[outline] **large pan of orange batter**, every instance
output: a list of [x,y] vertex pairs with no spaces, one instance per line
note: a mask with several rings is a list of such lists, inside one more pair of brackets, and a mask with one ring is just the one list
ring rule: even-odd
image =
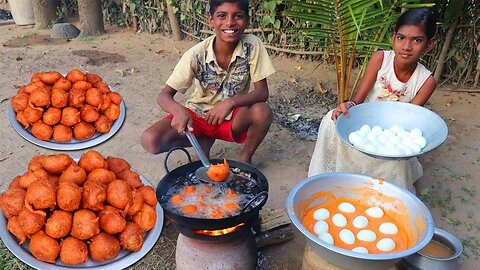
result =
[[[401,259],[418,251],[426,245],[431,240],[434,230],[434,224],[432,216],[427,207],[412,193],[386,180],[374,178],[366,175],[347,173],[331,173],[312,176],[297,184],[291,191],[287,200],[287,210],[290,218],[298,230],[306,237],[307,243],[316,253],[326,260],[337,266],[353,270],[382,270],[394,265]],[[387,253],[376,250],[367,254],[355,252],[351,250],[353,246],[342,244],[338,236],[339,229],[333,225],[331,216],[327,221],[330,226],[335,246],[320,239],[313,229],[311,213],[322,206],[334,212],[339,202],[347,202],[353,204],[359,210],[375,206],[381,208],[390,219],[395,221],[401,234],[395,241],[402,241],[395,249]],[[347,223],[346,228],[351,229],[355,235],[355,228],[349,224],[355,216],[346,215]]]

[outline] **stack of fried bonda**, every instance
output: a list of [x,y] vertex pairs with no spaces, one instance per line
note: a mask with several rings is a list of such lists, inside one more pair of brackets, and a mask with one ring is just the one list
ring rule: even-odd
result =
[[121,248],[131,251],[137,251],[142,248],[145,232],[153,228],[157,218],[155,208],[157,203],[156,192],[152,187],[143,184],[138,173],[132,171],[127,161],[121,158],[111,157],[104,158],[100,153],[91,150],[81,155],[77,163],[70,156],[63,154],[33,157],[28,165],[28,171],[13,180],[6,191],[0,197],[0,207],[7,220],[7,228],[19,241],[20,246],[30,239],[29,248],[33,256],[44,262],[55,263],[58,256],[64,264],[79,264],[88,261],[89,255],[95,261],[104,261],[116,258]]
[[37,73],[32,76],[30,83],[20,88],[17,93],[11,100],[11,105],[16,114],[16,119],[26,129],[31,128],[31,133],[40,140],[48,141],[52,139],[57,142],[66,142],[73,139],[84,140],[92,137],[96,132],[103,133],[109,133],[113,122],[120,117],[120,104],[122,99],[119,94],[110,90],[108,84],[103,82],[99,75],[88,73],[84,74],[76,69],[72,69],[65,77],[57,71]]

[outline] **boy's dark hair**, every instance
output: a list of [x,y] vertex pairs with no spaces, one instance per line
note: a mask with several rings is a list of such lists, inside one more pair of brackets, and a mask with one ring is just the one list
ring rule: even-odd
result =
[[211,16],[213,17],[214,14],[218,7],[219,6],[226,2],[237,3],[239,4],[241,8],[244,12],[247,17],[248,17],[249,11],[249,0],[210,0],[209,3],[209,11]]
[[434,15],[432,10],[428,8],[412,8],[403,13],[399,18],[396,24],[395,28],[395,32],[397,32],[401,26],[408,25],[419,25],[423,26],[425,32],[429,40],[434,37],[436,28]]

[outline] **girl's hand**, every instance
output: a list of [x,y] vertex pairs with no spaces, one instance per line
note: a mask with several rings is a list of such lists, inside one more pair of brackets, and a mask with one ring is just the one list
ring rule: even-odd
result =
[[229,99],[225,99],[227,100],[224,100],[218,104],[213,108],[207,112],[206,116],[206,120],[208,124],[215,125],[219,125],[224,122],[225,118],[232,112],[233,108],[233,101]]
[[189,131],[193,131],[192,119],[188,111],[182,108],[182,109],[177,112],[174,113],[172,118],[171,125],[179,134],[184,135],[187,127]]
[[351,101],[346,101],[348,102],[341,103],[338,107],[334,109],[331,119],[332,119],[335,124],[337,119],[340,115],[340,114],[344,114],[348,119],[349,115],[348,110],[349,109],[357,104]]

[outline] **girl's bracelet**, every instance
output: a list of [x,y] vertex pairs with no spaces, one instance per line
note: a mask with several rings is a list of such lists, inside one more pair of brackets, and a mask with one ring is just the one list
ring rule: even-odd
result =
[[350,105],[350,108],[353,107],[357,105],[355,102],[351,101],[350,101],[345,102]]

